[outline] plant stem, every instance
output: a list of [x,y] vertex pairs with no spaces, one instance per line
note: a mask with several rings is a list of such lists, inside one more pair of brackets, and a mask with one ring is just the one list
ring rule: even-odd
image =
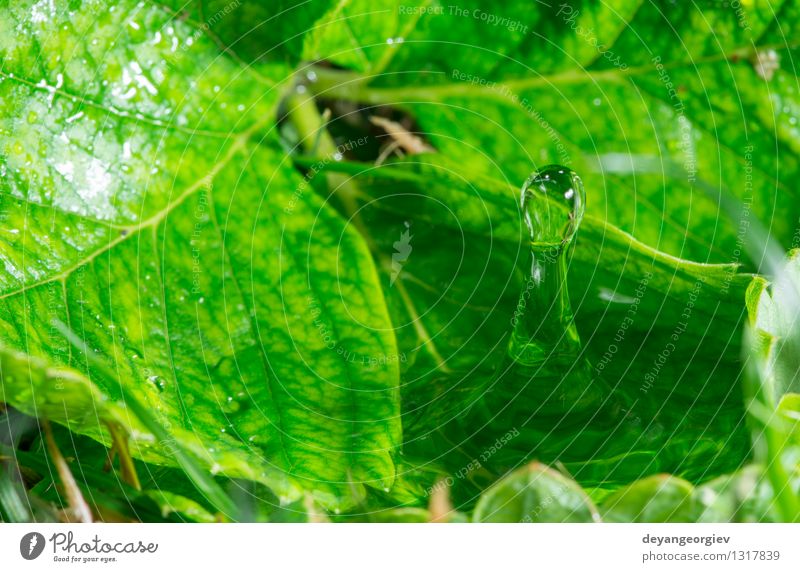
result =
[[135,466],[128,447],[128,439],[122,427],[114,423],[106,423],[111,435],[114,449],[117,451],[120,461],[120,466],[123,480],[137,490],[141,491],[141,486]]
[[70,517],[74,516],[78,522],[87,523],[93,522],[92,514],[90,509],[83,496],[67,463],[60,451],[55,441],[49,421],[45,419],[42,422],[47,448],[62,482],[68,502]]
[[[297,131],[300,138],[300,145],[304,151],[322,157],[322,164],[316,168],[323,168],[327,162],[336,160],[337,147],[335,142],[326,128],[326,123],[322,116],[317,109],[314,96],[309,93],[301,93],[296,91],[287,97],[288,118]],[[351,177],[338,173],[329,173],[325,175],[330,190],[341,202],[348,212],[357,212],[356,196],[360,193]]]
[[[629,78],[645,75],[652,72],[653,66],[649,63],[623,69],[617,68],[602,70],[575,70],[549,75],[534,74],[501,82],[492,81],[488,78],[470,76],[466,79],[451,78],[443,72],[429,72],[448,80],[429,85],[416,85],[409,87],[378,87],[369,85],[375,78],[389,76],[391,72],[368,75],[316,66],[312,69],[318,78],[308,86],[317,95],[324,98],[375,104],[399,104],[418,101],[441,101],[450,97],[466,96],[501,99],[513,102],[513,96],[531,89],[576,84],[593,84],[600,81],[625,81]],[[691,62],[664,63],[664,70],[729,60],[748,60],[755,48],[747,45],[724,54],[716,54],[696,59]],[[757,50],[786,49],[786,45],[775,45],[755,46]],[[394,75],[415,74],[419,72],[394,72]],[[474,85],[473,80],[483,81],[482,85]]]

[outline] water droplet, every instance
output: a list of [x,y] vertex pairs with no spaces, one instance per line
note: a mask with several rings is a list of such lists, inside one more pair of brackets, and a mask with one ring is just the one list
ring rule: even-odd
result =
[[535,172],[526,182],[521,193],[522,215],[529,234],[530,273],[511,321],[513,327],[505,361],[498,370],[499,380],[492,394],[490,407],[506,407],[509,421],[515,419],[514,410],[523,419],[530,416],[532,406],[543,418],[594,409],[605,396],[605,385],[595,382],[591,365],[585,357],[568,295],[567,272],[571,245],[581,223],[585,206],[585,192],[580,178],[568,168],[552,165]]
[[585,207],[585,191],[580,178],[570,169],[555,165],[543,168],[530,177],[523,187],[521,199],[521,206],[525,223],[529,231],[530,238],[533,245],[552,246],[568,244],[575,235],[582,219]]
[[222,409],[226,414],[230,414],[238,412],[241,408],[241,404],[239,400],[236,399],[232,396],[228,396],[225,401],[222,405]]
[[79,111],[66,119],[66,123],[72,123],[78,120],[84,116],[84,112],[83,111]]

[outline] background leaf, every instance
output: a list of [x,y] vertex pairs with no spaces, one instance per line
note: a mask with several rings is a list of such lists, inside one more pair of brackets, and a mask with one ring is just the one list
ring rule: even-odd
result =
[[641,480],[623,489],[606,499],[600,509],[604,521],[613,522],[692,522],[696,519],[697,506],[693,495],[694,490],[691,484],[681,479],[660,475]]
[[600,520],[596,508],[577,484],[556,472],[541,465],[534,463],[503,478],[484,494],[475,509],[473,516],[474,522],[591,522]]

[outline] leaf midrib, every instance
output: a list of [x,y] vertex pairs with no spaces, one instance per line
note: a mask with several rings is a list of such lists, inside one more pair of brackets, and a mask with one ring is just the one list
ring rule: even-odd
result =
[[[309,85],[315,94],[329,98],[339,98],[377,104],[397,104],[409,100],[440,101],[444,98],[461,96],[469,98],[478,97],[508,102],[508,97],[503,93],[515,93],[540,87],[589,83],[596,83],[600,81],[623,81],[626,77],[643,75],[653,70],[651,65],[639,65],[622,69],[594,70],[579,69],[548,75],[539,75],[494,83],[492,89],[475,87],[468,83],[446,83],[395,88],[369,86],[372,80],[385,76],[415,75],[420,72],[410,71],[384,72],[380,74],[365,74],[349,71],[341,71],[315,66],[314,70],[319,80]],[[800,42],[794,44],[770,44],[742,47],[723,54],[715,54],[687,62],[663,63],[664,69],[674,69],[720,62],[738,58],[744,62],[754,51],[769,50],[786,50],[800,47]],[[445,72],[425,71],[430,75],[445,75]],[[439,41],[434,43],[448,44],[453,42]]]

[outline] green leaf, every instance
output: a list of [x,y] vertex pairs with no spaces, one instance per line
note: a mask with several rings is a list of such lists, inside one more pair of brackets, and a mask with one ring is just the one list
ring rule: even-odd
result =
[[761,376],[762,383],[766,385],[766,392],[773,404],[777,404],[786,393],[800,393],[800,331],[798,319],[800,312],[800,251],[796,250],[791,253],[783,271],[771,285],[764,279],[755,280],[748,289],[747,298],[751,326],[754,331],[756,346],[754,350],[759,359],[763,361]]
[[177,514],[190,520],[196,522],[200,522],[211,523],[216,521],[215,517],[203,507],[194,501],[167,491],[159,490],[150,490],[142,493],[157,503],[161,510],[162,517],[166,518],[173,514]]
[[581,488],[573,481],[541,464],[533,463],[501,479],[481,496],[473,515],[473,522],[591,522],[600,520],[597,510]]
[[[305,488],[331,509],[348,504],[367,487],[387,488],[394,478],[393,454],[400,441],[398,365],[378,358],[397,354],[388,316],[364,242],[332,209],[303,188],[303,182],[283,159],[270,131],[288,69],[278,63],[251,69],[218,54],[217,46],[194,27],[149,4],[86,2],[0,5],[1,38],[0,198],[6,216],[0,251],[6,271],[0,281],[2,398],[28,413],[45,415],[108,444],[101,422],[112,420],[131,432],[133,455],[153,463],[175,463],[170,442],[156,441],[121,399],[127,393],[146,406],[170,437],[213,473],[264,482],[282,496],[296,499]],[[71,348],[52,323],[65,322],[98,355],[112,362],[115,378],[111,381]]]
[[777,412],[784,416],[786,420],[790,422],[792,426],[797,426],[798,422],[800,422],[800,394],[796,393],[788,393],[783,395],[777,407]]
[[[171,512],[165,517],[158,502],[156,492],[163,492],[168,497],[175,499],[176,506],[196,507],[198,515],[209,513],[209,508],[189,497],[197,497],[197,493],[185,477],[175,469],[138,463],[144,491],[140,491],[122,482],[119,475],[110,471],[104,466],[108,457],[108,450],[85,437],[54,427],[55,436],[59,448],[71,467],[78,485],[94,512],[105,519],[129,521],[156,522],[162,521],[179,522],[194,520],[190,515]],[[67,501],[62,497],[55,470],[49,457],[41,454],[44,444],[38,439],[33,441],[31,448],[11,450],[0,446],[0,454],[13,456],[26,480],[30,485],[28,506],[35,510],[33,521],[58,521],[57,514],[38,514],[45,505],[43,501],[49,501],[57,507],[66,507]]]
[[[455,67],[467,72],[489,78],[504,74],[511,68],[519,74],[519,65],[514,68],[515,58],[522,55],[538,73],[580,65],[589,65],[598,58],[597,50],[585,42],[564,33],[574,18],[575,26],[594,27],[600,42],[613,43],[628,19],[636,12],[641,2],[616,0],[595,5],[585,4],[583,10],[564,11],[564,18],[552,17],[559,5],[547,8],[522,0],[510,0],[500,6],[488,0],[467,0],[455,5],[429,0],[407,2],[402,0],[345,0],[337,4],[305,39],[305,58],[311,60],[327,58],[341,66],[372,74],[406,72],[423,73],[427,83],[438,82]],[[563,45],[558,48],[553,42],[542,47],[541,38],[559,38]],[[386,77],[378,80],[398,83],[398,78]]]
[[656,475],[636,482],[605,499],[599,510],[604,521],[613,522],[695,522],[698,517],[698,508],[693,486],[685,480],[667,475]]
[[[408,453],[438,459],[448,450],[446,465],[454,474],[481,456],[499,438],[514,427],[524,433],[493,455],[487,468],[499,475],[528,459],[564,462],[583,485],[624,484],[645,474],[672,472],[704,479],[736,469],[750,447],[741,421],[744,415],[741,390],[735,381],[740,374],[741,334],[745,290],[752,276],[740,274],[736,266],[692,263],[655,251],[616,228],[593,217],[584,217],[569,269],[570,292],[579,330],[597,374],[636,401],[626,413],[638,427],[609,439],[607,431],[582,423],[563,430],[529,429],[536,421],[513,421],[505,411],[499,428],[483,431],[470,422],[460,425],[458,419],[468,410],[479,407],[504,353],[528,269],[517,198],[519,191],[512,184],[473,173],[469,166],[455,165],[436,154],[383,166],[331,163],[328,169],[346,172],[362,194],[357,198],[362,229],[368,233],[397,334],[403,370],[404,427]],[[391,281],[391,253],[406,224],[410,224],[412,251],[395,281]],[[490,390],[508,396],[507,402],[530,403],[520,388],[495,385]],[[448,437],[430,442],[431,436],[443,430]]]
[[410,508],[402,508],[392,509],[370,513],[366,517],[360,516],[354,520],[363,522],[365,518],[372,522],[384,523],[388,522],[397,523],[425,523],[430,522],[430,515],[427,509],[408,507]]
[[774,495],[762,467],[752,464],[731,475],[724,475],[697,488],[695,496],[704,508],[699,520],[703,522],[780,522],[774,510],[773,503]]
[[305,34],[313,29],[316,20],[322,16],[333,2],[329,0],[272,0],[268,2],[255,2],[244,0],[157,0],[174,11],[177,18],[190,21],[200,33],[209,37],[224,51],[249,64],[260,64],[266,62],[282,62],[295,65],[300,58]]

